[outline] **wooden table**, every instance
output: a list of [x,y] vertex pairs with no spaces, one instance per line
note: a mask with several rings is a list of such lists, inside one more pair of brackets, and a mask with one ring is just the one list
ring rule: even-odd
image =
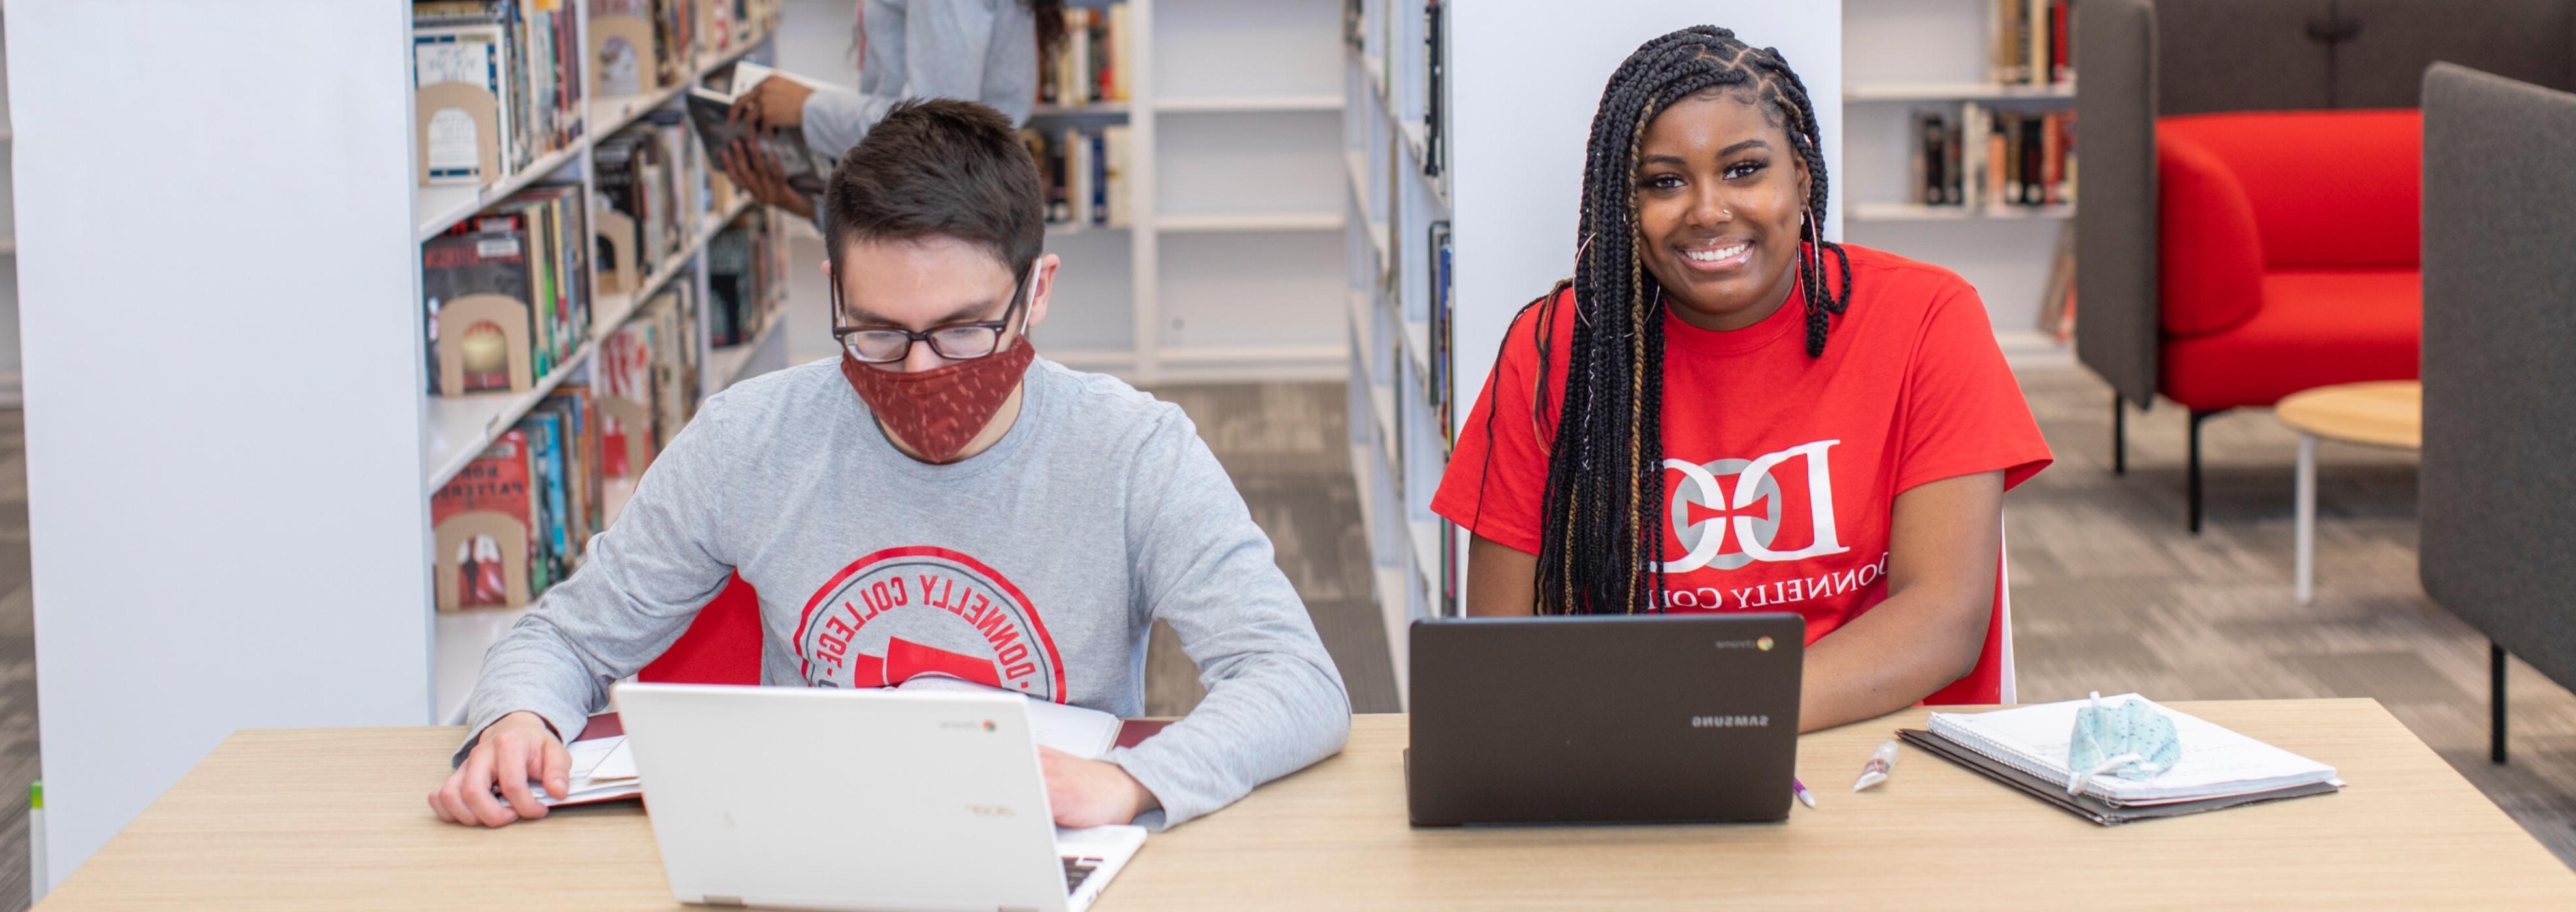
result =
[[2315,448],[2318,438],[2407,450],[2421,450],[2422,389],[2419,381],[2384,381],[2335,385],[2298,392],[2282,399],[2275,407],[2276,417],[2299,434],[2296,486],[2296,597],[2299,604],[2312,603],[2313,585],[2316,465]]
[[[1921,709],[1802,738],[1798,771],[1819,795],[1820,809],[1797,808],[1784,825],[1414,829],[1407,825],[1399,753],[1409,737],[1405,716],[1360,716],[1346,752],[1260,790],[1236,806],[1154,837],[1106,892],[1100,910],[1258,908],[1693,907],[1866,909],[2039,908],[2076,911],[2129,908],[2437,907],[2576,909],[2576,876],[2371,700],[2177,703],[2173,706],[2336,766],[2351,786],[2339,794],[2103,829],[1908,747],[1888,783],[1861,795],[1846,790],[1870,750],[1898,725],[1919,725]],[[634,804],[568,810],[491,832],[438,823],[423,802],[461,733],[457,728],[254,730],[238,731],[63,884],[42,909],[674,909],[646,818]]]

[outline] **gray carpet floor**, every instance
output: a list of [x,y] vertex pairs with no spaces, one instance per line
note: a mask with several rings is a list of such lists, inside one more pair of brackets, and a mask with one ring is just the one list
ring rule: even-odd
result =
[[[2059,461],[2006,499],[2021,699],[2040,702],[2131,689],[2162,700],[2325,697],[2374,697],[2559,857],[2576,867],[2576,695],[2517,663],[2509,676],[2512,763],[2487,763],[2486,649],[2483,638],[2426,598],[2416,580],[2413,455],[2330,443],[2320,446],[2317,602],[2299,607],[2292,597],[2291,474],[2296,440],[2265,411],[2249,410],[2214,418],[2205,428],[2209,514],[2202,536],[2184,531],[2184,417],[2169,405],[2130,419],[2130,474],[2109,473],[2108,389],[2079,368],[2023,369],[2019,377]],[[1344,394],[1337,383],[1165,386],[1153,392],[1184,407],[1236,482],[1345,677],[1357,712],[1392,711],[1397,694],[1373,594],[1345,440]],[[0,410],[0,912],[23,908],[27,894],[24,807],[15,790],[36,775],[36,727],[21,414]],[[1201,695],[1195,671],[1168,630],[1157,630],[1148,659],[1148,709],[1157,713],[1184,713]]]

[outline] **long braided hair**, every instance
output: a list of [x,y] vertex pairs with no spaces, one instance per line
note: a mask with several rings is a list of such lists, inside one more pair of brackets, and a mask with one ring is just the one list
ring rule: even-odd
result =
[[[1567,354],[1564,402],[1555,417],[1535,590],[1539,613],[1584,614],[1659,611],[1664,582],[1661,410],[1664,348],[1662,286],[1645,272],[1640,257],[1636,172],[1642,138],[1650,121],[1677,100],[1716,87],[1754,92],[1785,131],[1810,176],[1797,270],[1806,310],[1805,348],[1810,357],[1821,357],[1833,317],[1843,312],[1852,286],[1848,256],[1821,236],[1829,187],[1814,108],[1801,81],[1776,48],[1751,48],[1727,29],[1699,25],[1648,41],[1622,63],[1608,81],[1591,129],[1582,190],[1575,273],[1536,302],[1537,378],[1533,420],[1547,427],[1552,314],[1562,291],[1571,286],[1576,316]],[[1839,263],[1839,290],[1826,280],[1826,254]]]

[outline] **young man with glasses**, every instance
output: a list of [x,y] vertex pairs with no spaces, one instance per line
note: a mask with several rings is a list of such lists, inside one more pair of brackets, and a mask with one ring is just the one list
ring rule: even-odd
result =
[[[1257,785],[1339,751],[1349,730],[1349,703],[1339,674],[1231,482],[1181,411],[1111,379],[1037,359],[1027,332],[1044,320],[1060,260],[1043,252],[1042,191],[1037,169],[1002,115],[977,103],[945,100],[900,105],[843,160],[831,178],[824,213],[840,359],[757,377],[711,398],[649,470],[616,524],[593,540],[585,566],[551,591],[491,650],[467,710],[473,736],[430,803],[442,820],[487,827],[545,815],[528,783],[562,794],[569,764],[559,737],[605,704],[607,686],[657,657],[737,571],[760,592],[765,685],[879,688],[931,672],[1127,716],[1141,714],[1143,654],[1152,622],[1167,621],[1198,665],[1208,694],[1191,714],[1148,740],[1095,761],[1044,751],[1049,801],[1060,825],[1173,824],[1229,804]],[[744,770],[745,775],[813,775],[817,789],[835,787],[825,761],[812,770]]]

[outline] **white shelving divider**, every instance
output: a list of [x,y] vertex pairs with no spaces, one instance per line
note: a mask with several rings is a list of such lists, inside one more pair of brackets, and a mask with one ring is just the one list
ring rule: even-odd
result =
[[[1644,41],[1700,20],[1665,3],[1635,0],[1584,4],[1579,11],[1545,0],[1445,3],[1447,155],[1439,176],[1426,175],[1426,25],[1422,3],[1363,0],[1360,46],[1344,51],[1343,156],[1337,167],[1344,185],[1345,315],[1350,345],[1350,439],[1377,590],[1401,689],[1409,680],[1406,626],[1437,611],[1444,582],[1463,593],[1466,532],[1449,531],[1456,558],[1444,578],[1438,555],[1444,525],[1428,507],[1447,460],[1443,431],[1460,435],[1511,318],[1571,269],[1584,146],[1602,85],[1614,67]],[[1842,12],[1836,5],[1778,4],[1730,9],[1725,23],[1756,46],[1779,46],[1818,98],[1842,98]],[[1430,224],[1452,222],[1453,309],[1447,340],[1432,337],[1430,319]],[[1446,345],[1453,375],[1449,428],[1439,427],[1426,384],[1435,347]],[[1842,162],[1841,105],[1818,106],[1829,168]],[[1828,236],[1840,236],[1839,207],[1827,225]]]
[[[690,276],[705,301],[705,243],[732,213],[699,213],[694,241],[656,266],[635,295],[593,296],[594,338],[528,391],[445,398],[425,396],[420,242],[514,190],[548,179],[592,185],[592,143],[676,97],[678,85],[637,98],[591,98],[580,139],[487,188],[420,188],[415,177],[409,4],[275,1],[159,5],[150,16],[79,0],[10,2],[7,65],[20,76],[80,71],[91,77],[14,79],[17,166],[49,177],[17,193],[28,360],[28,478],[49,822],[50,879],[60,880],[233,729],[260,726],[421,725],[452,716],[488,645],[520,611],[436,612],[432,605],[429,495],[550,389],[580,372],[597,343],[658,286]],[[767,45],[766,38],[695,58],[680,86]],[[775,331],[725,363],[723,383],[760,365]],[[170,135],[191,137],[185,154],[171,152]]]
[[[1141,33],[1135,45],[1130,186],[1137,218],[1132,243],[1130,323],[1124,363],[1099,366],[1141,384],[1182,380],[1329,378],[1345,373],[1347,345],[1338,311],[1341,211],[1339,3],[1329,0],[1128,0]],[[1061,302],[1050,322],[1066,318]]]
[[17,250],[16,238],[8,214],[13,179],[7,166],[10,143],[15,139],[7,115],[6,80],[0,78],[0,270],[5,270],[5,275],[0,275],[0,407],[18,407],[23,404],[20,364],[18,301],[15,257]]
[[1996,16],[1993,0],[1844,0],[1844,100],[1850,109],[1848,167],[1837,176],[1837,186],[1850,189],[1851,241],[1950,268],[1977,287],[1999,340],[2016,364],[2071,359],[2066,346],[2038,331],[2041,303],[2060,232],[2071,231],[2072,206],[2006,207],[1979,211],[1905,203],[1910,182],[1911,111],[1936,105],[1955,118],[1960,102],[1975,102],[2013,111],[2071,108],[2076,85],[2010,85],[1994,82],[1988,69]]
[[[1034,334],[1042,353],[1071,367],[1112,373],[1140,385],[1170,381],[1338,377],[1345,370],[1341,320],[1315,318],[1313,293],[1330,293],[1338,255],[1322,243],[1341,229],[1334,122],[1344,101],[1334,82],[1339,5],[1329,0],[1293,0],[1251,5],[1229,0],[1118,0],[1131,8],[1130,99],[1068,108],[1040,104],[1029,125],[1042,130],[1123,122],[1131,129],[1126,175],[1131,217],[1125,227],[1050,226],[1047,248],[1065,259],[1048,320]],[[1075,6],[1107,7],[1103,0],[1072,0]]]

